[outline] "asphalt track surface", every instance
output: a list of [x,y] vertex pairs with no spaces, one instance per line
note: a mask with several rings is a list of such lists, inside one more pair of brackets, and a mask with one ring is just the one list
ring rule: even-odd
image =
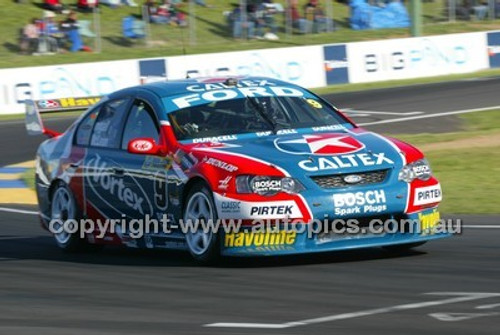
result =
[[[415,251],[397,254],[378,249],[370,249],[305,256],[247,259],[226,259],[219,266],[203,267],[196,264],[184,253],[176,252],[127,250],[119,248],[108,248],[98,252],[79,254],[64,254],[57,249],[51,237],[40,229],[35,215],[0,211],[0,334],[366,334],[497,334],[500,324],[500,229],[488,228],[500,224],[496,216],[463,216],[466,227],[461,235],[428,243]],[[367,111],[436,113],[500,105],[500,78],[481,81],[468,81],[328,96],[340,107]],[[0,166],[32,159],[39,139],[24,136],[24,126],[17,121],[0,125]],[[366,128],[396,133],[401,132],[447,131],[460,128],[460,122],[455,116],[383,124]],[[359,113],[355,120],[367,123],[399,117],[392,114]],[[49,127],[64,128],[71,120],[50,120]]]

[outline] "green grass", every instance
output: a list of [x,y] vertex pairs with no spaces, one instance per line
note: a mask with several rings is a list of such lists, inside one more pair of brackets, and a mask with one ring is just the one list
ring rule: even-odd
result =
[[34,190],[35,188],[35,170],[36,169],[32,168],[27,170],[22,174],[21,178],[29,188]]
[[[77,53],[38,57],[17,55],[17,40],[18,32],[31,17],[41,17],[42,10],[34,4],[42,1],[37,0],[27,4],[16,4],[10,1],[3,1],[0,10],[2,21],[0,28],[0,68],[85,62],[120,59],[168,56],[172,55],[214,52],[307,45],[405,37],[409,36],[409,29],[389,29],[365,31],[354,31],[348,27],[349,7],[333,1],[333,14],[339,30],[332,33],[287,36],[284,31],[282,15],[277,17],[282,29],[279,33],[280,41],[234,41],[221,12],[231,9],[235,0],[207,0],[214,8],[202,8],[197,5],[194,17],[195,25],[195,39],[191,45],[188,29],[162,25],[152,25],[151,34],[154,42],[150,47],[141,42],[131,43],[121,38],[121,18],[131,14],[139,15],[139,8],[122,7],[115,10],[102,5],[101,25],[102,29],[102,53]],[[500,20],[459,22],[451,23],[447,22],[442,14],[444,6],[444,0],[437,0],[431,3],[423,3],[424,23],[423,34],[430,35],[500,29]],[[92,14],[79,14],[79,19],[92,20]],[[65,0],[66,4],[72,4],[76,1]],[[92,40],[87,43],[92,47]],[[307,0],[301,0],[302,5]]]
[[446,142],[478,136],[497,134],[500,132],[500,110],[490,110],[492,111],[487,111],[462,114],[458,116],[463,122],[463,130],[458,132],[440,133],[400,134],[391,136],[402,140],[417,146],[431,143]]
[[440,208],[443,213],[466,214],[496,214],[500,213],[500,199],[498,186],[500,182],[500,143],[498,146],[489,148],[476,148],[442,151],[434,151],[427,154],[435,174],[441,183],[443,191],[443,201]]
[[[459,214],[463,213],[474,214],[500,214],[500,194],[498,186],[500,182],[500,143],[496,143],[490,147],[426,151],[426,157],[430,161],[433,171],[441,183],[444,195],[441,207],[441,212]],[[425,144],[445,142],[461,139],[500,133],[500,110],[495,110],[459,115],[463,121],[463,131],[459,132],[438,134],[398,135],[393,136],[418,146]]]

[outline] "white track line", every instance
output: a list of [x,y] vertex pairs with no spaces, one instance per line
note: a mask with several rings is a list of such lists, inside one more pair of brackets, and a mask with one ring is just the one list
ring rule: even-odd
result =
[[469,301],[495,297],[500,297],[500,293],[478,293],[456,292],[436,292],[434,293],[425,293],[432,295],[455,296],[455,297],[445,299],[407,304],[393,306],[382,308],[371,309],[357,312],[339,314],[317,318],[309,319],[293,322],[275,324],[255,323],[214,323],[204,325],[204,327],[235,328],[256,328],[279,329],[329,322],[356,318],[375,315],[414,309],[419,309],[423,308]]
[[432,118],[453,115],[484,111],[500,109],[500,105],[494,106],[474,109],[470,109],[454,111],[438,113],[421,115],[412,116],[378,121],[363,123],[359,123],[358,125],[362,126],[382,124],[401,122],[415,120],[419,119]]
[[500,307],[500,303],[495,303],[493,304],[477,306],[474,308],[479,309],[494,309],[492,308]]
[[36,211],[33,211],[16,209],[12,208],[0,207],[0,212],[6,212],[24,214],[32,215],[36,215],[40,214]]
[[397,112],[377,111],[362,110],[347,108],[343,109],[340,110],[350,115],[358,114],[369,115],[375,114],[386,115],[395,115],[399,116],[403,115],[407,116],[423,114],[424,112],[420,111],[404,112]]

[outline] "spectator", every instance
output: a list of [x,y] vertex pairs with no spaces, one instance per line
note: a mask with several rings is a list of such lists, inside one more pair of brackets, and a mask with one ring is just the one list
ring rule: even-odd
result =
[[474,15],[475,15],[476,19],[480,20],[484,20],[488,14],[489,9],[487,3],[482,3],[478,1],[475,1],[475,4],[472,6]]
[[44,0],[44,2],[42,6],[43,8],[48,10],[58,12],[56,13],[61,13],[64,8],[62,7],[64,7],[60,2],[59,0]]
[[[262,36],[267,39],[275,40],[279,39],[277,35],[277,27],[274,17],[276,13],[276,9],[273,5],[271,0],[264,0],[258,7],[256,13],[255,12],[256,18],[257,35]],[[270,30],[266,33],[264,32],[266,29]]]
[[173,6],[170,2],[166,0],[157,8],[154,23],[167,23],[171,22],[171,15],[174,16],[175,14],[175,10]]
[[314,32],[324,32],[328,30],[329,25],[333,28],[333,22],[326,15],[318,0],[310,0],[305,6],[305,16],[308,21],[312,21],[314,26]]
[[77,8],[84,12],[89,12],[87,13],[93,12],[94,8],[97,8],[99,4],[98,1],[99,0],[78,0],[77,4]]
[[79,33],[79,27],[76,12],[71,11],[68,14],[68,18],[61,23],[61,29],[64,33],[67,39],[71,44],[69,50],[72,52],[81,51],[79,50],[86,51],[91,51],[91,49],[83,44],[81,37]]
[[76,12],[72,11],[70,11],[67,16],[67,18],[63,21],[61,23],[61,29],[63,32],[67,32],[71,30],[78,30],[79,27],[78,24]]
[[237,6],[231,13],[228,17],[228,21],[232,28],[233,38],[242,38],[244,30],[246,33],[246,37],[250,39],[255,38],[255,22],[250,19],[246,10],[243,14],[240,6]]
[[153,0],[147,0],[145,4],[147,8],[150,22],[158,24],[169,24],[181,26],[187,26],[186,18],[184,13],[178,11],[177,8],[183,4],[170,0],[164,0],[160,6],[156,6]]
[[304,34],[311,30],[311,29],[313,22],[301,17],[298,10],[298,0],[290,0],[289,5],[287,9],[287,14],[290,19],[291,19],[293,27],[299,30],[299,32]]
[[171,24],[176,25],[183,27],[187,26],[186,16],[183,12],[179,11],[178,12],[178,7],[180,7],[184,4],[181,2],[177,1],[177,3],[173,0],[164,0],[164,4],[168,4],[170,5],[169,10],[171,20]]
[[[257,12],[257,6],[253,4],[248,4],[246,10],[247,20],[248,22],[252,22],[256,32],[256,38],[262,39],[263,35],[264,23],[260,13]],[[252,38],[254,37],[253,35]]]
[[472,1],[470,0],[465,0],[460,4],[456,4],[456,15],[458,19],[465,20],[469,20],[471,19],[472,5]]
[[21,53],[31,54],[38,50],[39,39],[40,33],[37,24],[37,20],[38,19],[34,18],[23,28],[22,33],[21,41],[20,45]]
[[154,1],[152,0],[146,0],[145,4],[149,18],[150,23],[162,24],[166,24],[170,22],[168,14],[167,16],[168,10],[168,8],[162,7],[164,8],[157,7]]
[[55,16],[56,16],[53,12],[49,11],[45,11],[44,14],[43,21],[40,21],[39,29],[41,37],[43,38],[43,42],[46,43],[48,51],[53,52],[58,52],[62,43],[62,38],[64,37],[58,26],[54,21]]

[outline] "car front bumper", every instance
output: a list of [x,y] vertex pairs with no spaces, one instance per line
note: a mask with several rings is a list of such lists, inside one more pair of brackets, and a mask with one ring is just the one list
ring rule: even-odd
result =
[[[348,232],[349,225],[341,225],[342,221],[336,221],[336,230],[332,229],[331,220],[321,227],[310,223],[304,224],[298,223],[293,226],[268,227],[266,230],[256,226],[243,228],[238,232],[223,233],[221,239],[221,246],[222,254],[226,256],[266,256],[323,252],[395,245],[423,242],[451,236],[452,232],[442,219],[441,221],[436,207],[411,214],[387,217],[374,217],[360,221],[359,229],[353,233]],[[374,222],[373,226],[367,225],[368,221]]]

